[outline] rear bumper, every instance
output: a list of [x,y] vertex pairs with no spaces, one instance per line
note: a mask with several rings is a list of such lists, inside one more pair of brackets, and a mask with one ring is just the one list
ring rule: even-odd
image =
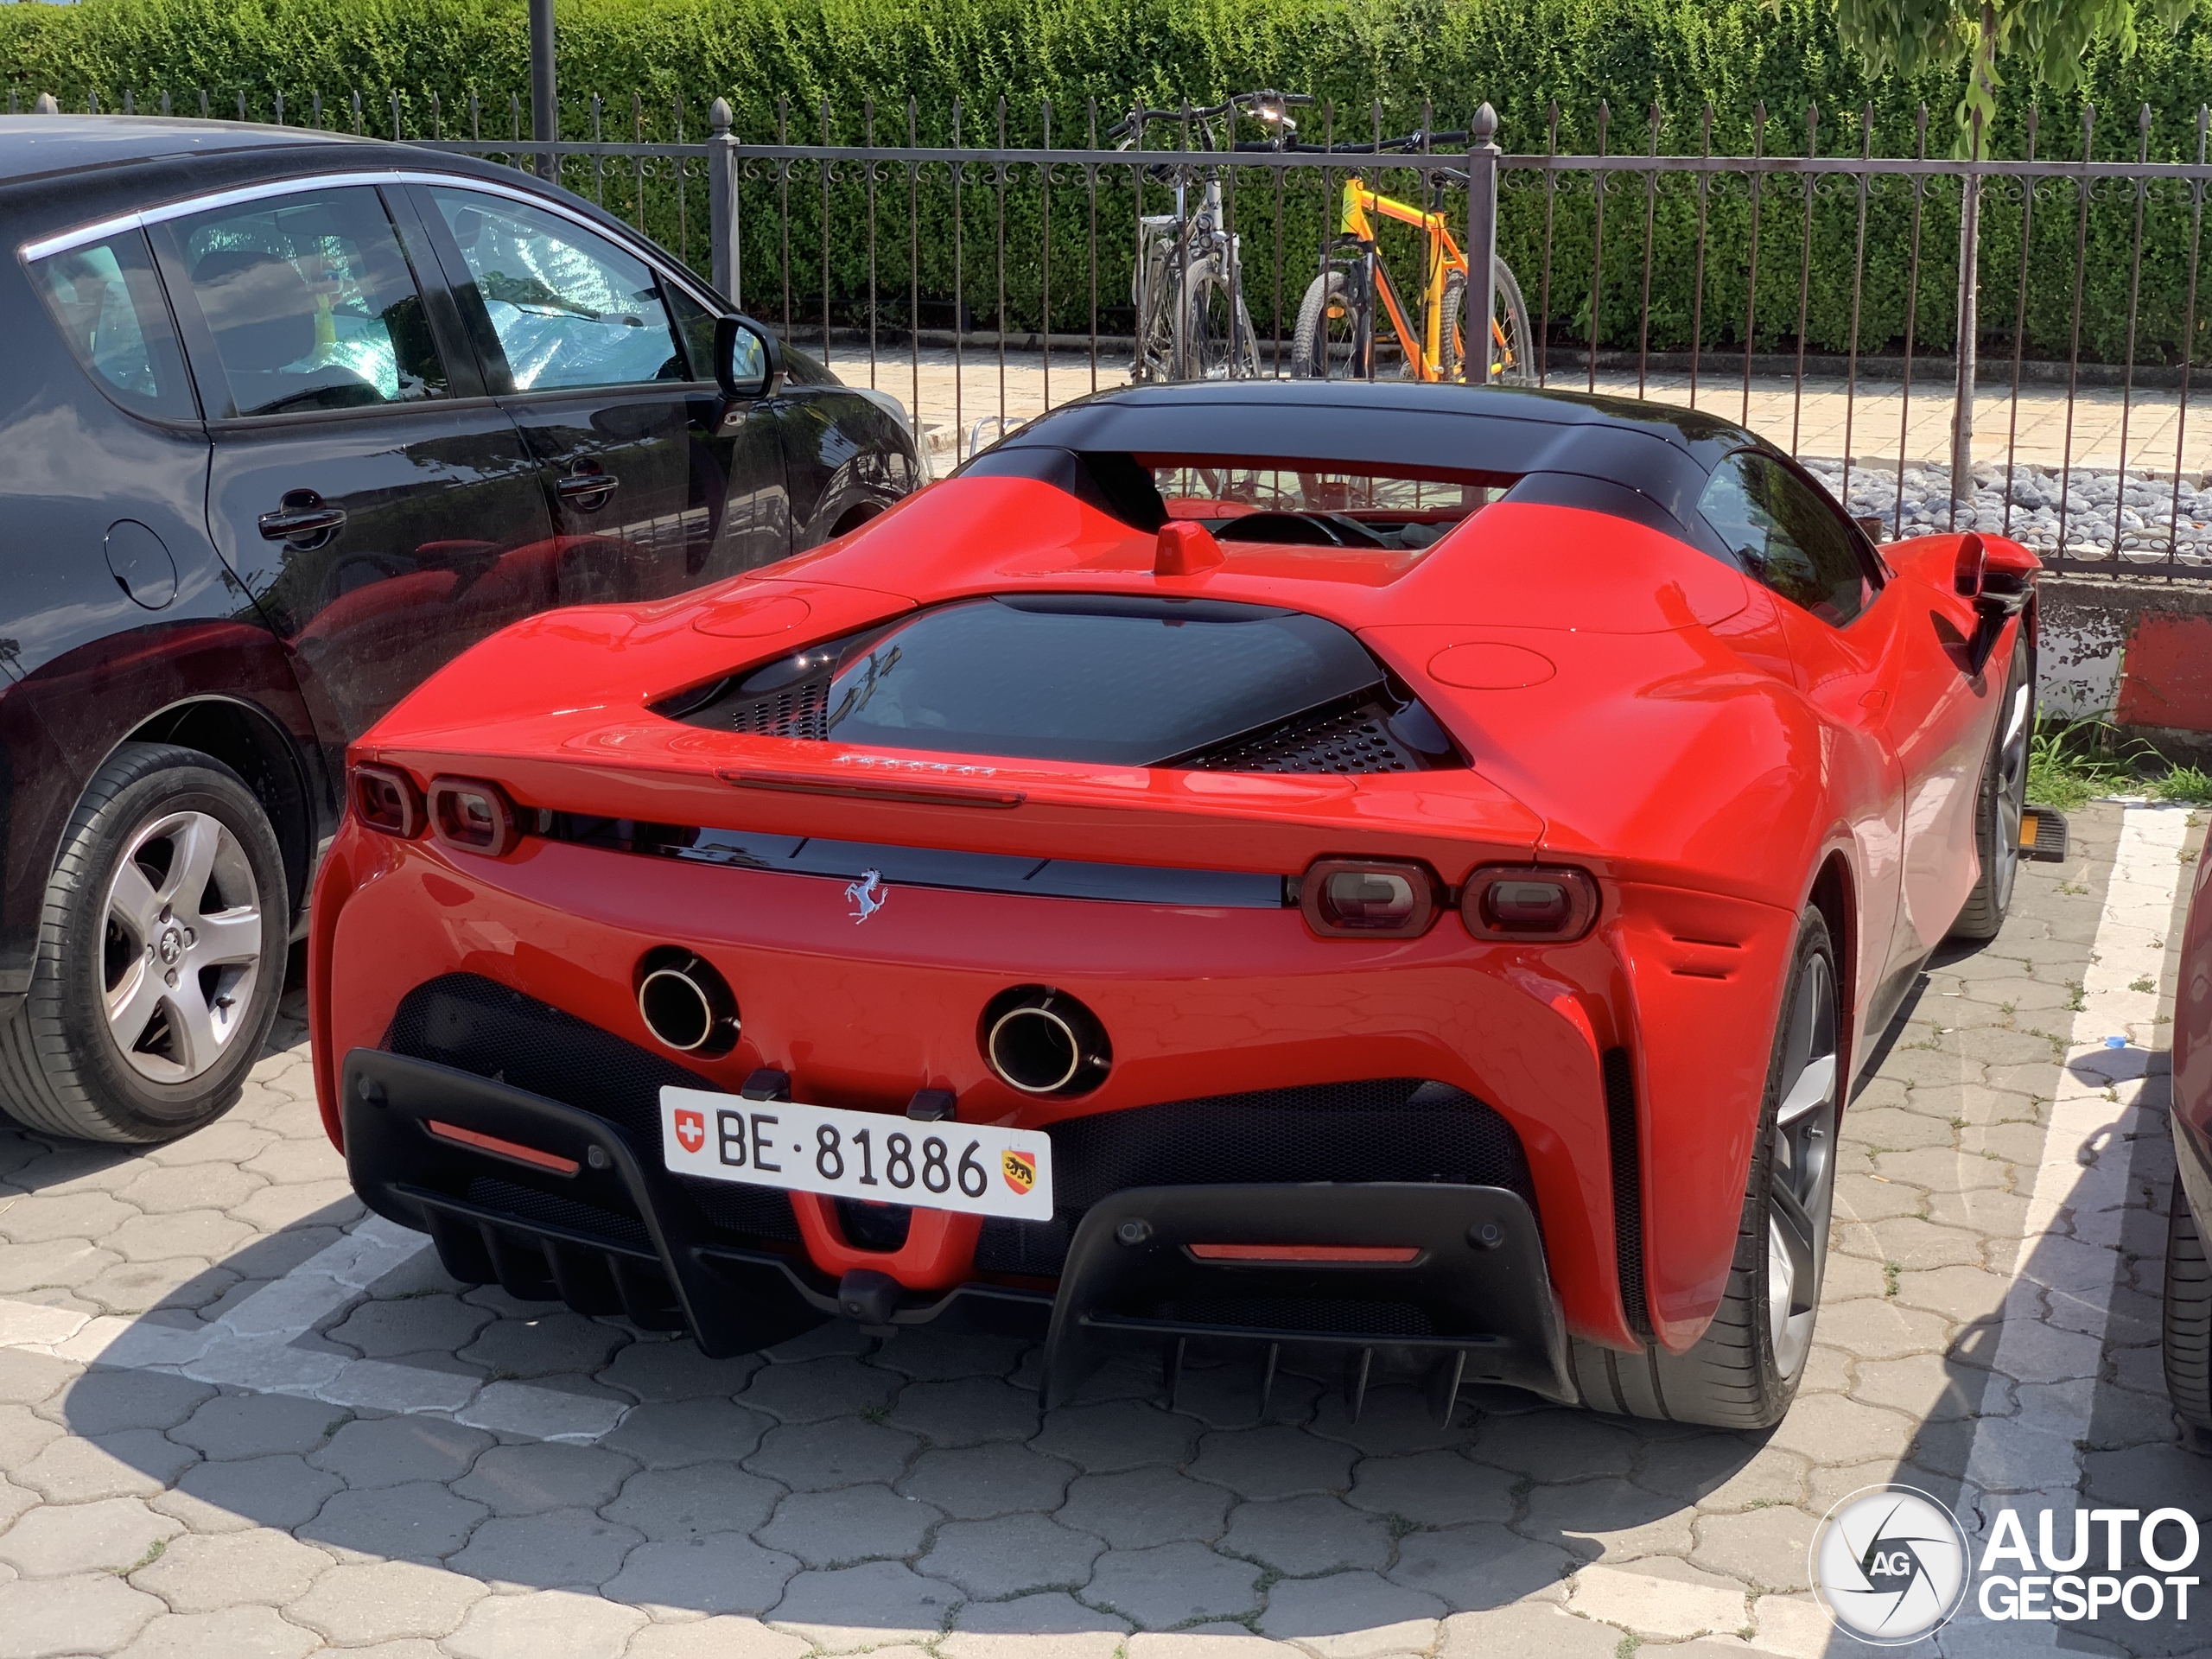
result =
[[[431,1236],[449,1273],[527,1298],[564,1300],[587,1314],[621,1314],[646,1329],[687,1330],[710,1356],[750,1351],[843,1314],[888,1327],[919,1325],[1044,1337],[1046,1402],[1064,1401],[1097,1363],[1119,1349],[1157,1351],[1175,1369],[1190,1344],[1239,1346],[1262,1357],[1268,1377],[1281,1351],[1321,1347],[1347,1355],[1361,1386],[1376,1355],[1426,1366],[1446,1413],[1462,1382],[1485,1381],[1570,1401],[1565,1329],[1535,1216],[1520,1194],[1496,1186],[1384,1182],[1149,1187],[1122,1191],[1091,1206],[1075,1231],[1056,1289],[972,1281],[928,1292],[904,1291],[863,1268],[832,1279],[800,1251],[740,1242],[632,1137],[605,1118],[488,1078],[410,1057],[359,1048],[344,1063],[342,1108],[349,1172],[358,1193],[378,1214]],[[1387,1262],[1201,1261],[1190,1247],[1225,1242],[1250,1246],[1385,1247],[1402,1258]],[[524,1163],[454,1136],[453,1129],[537,1150],[568,1168]]]

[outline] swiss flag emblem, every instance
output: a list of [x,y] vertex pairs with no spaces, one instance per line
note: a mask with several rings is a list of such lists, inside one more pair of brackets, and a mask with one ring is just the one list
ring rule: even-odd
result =
[[697,1110],[678,1109],[674,1115],[675,1131],[678,1141],[686,1152],[696,1153],[702,1147],[705,1138],[704,1116]]

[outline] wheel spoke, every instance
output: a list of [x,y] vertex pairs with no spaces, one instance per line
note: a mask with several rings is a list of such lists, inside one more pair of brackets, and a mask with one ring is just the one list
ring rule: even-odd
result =
[[213,1013],[202,993],[196,974],[187,974],[168,998],[171,1029],[175,1034],[179,1061],[188,1075],[194,1075],[214,1063],[223,1042],[217,1030]]
[[1832,1052],[1808,1061],[1777,1109],[1777,1126],[1785,1129],[1827,1102],[1834,1087],[1836,1077],[1836,1057]]
[[243,907],[202,918],[197,925],[198,943],[191,954],[194,963],[201,966],[258,962],[263,946],[263,921],[257,910]]
[[164,988],[161,978],[143,959],[131,966],[122,984],[106,996],[106,1014],[110,1027],[124,1054],[130,1054],[143,1039],[162,1002]]
[[1773,1236],[1781,1243],[1784,1249],[1791,1290],[1789,1312],[1794,1314],[1809,1307],[1816,1283],[1815,1259],[1814,1221],[1795,1194],[1784,1184],[1777,1181],[1772,1186]]
[[222,830],[215,820],[202,814],[191,814],[173,836],[175,855],[168,880],[164,883],[162,896],[177,915],[189,921],[199,914],[200,900],[215,865]]
[[142,944],[151,937],[157,924],[162,900],[143,869],[128,856],[121,861],[110,888],[108,913],[124,922],[137,944]]

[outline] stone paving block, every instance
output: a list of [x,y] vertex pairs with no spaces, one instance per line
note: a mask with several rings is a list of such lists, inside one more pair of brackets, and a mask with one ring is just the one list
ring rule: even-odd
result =
[[635,1634],[624,1659],[803,1659],[813,1650],[812,1644],[801,1637],[773,1629],[753,1619],[732,1617],[714,1617],[702,1619],[648,1625]]
[[1178,1541],[1211,1541],[1222,1534],[1233,1495],[1221,1487],[1195,1481],[1172,1469],[1153,1467],[1109,1474],[1084,1474],[1072,1482],[1055,1519],[1090,1532],[1119,1548],[1139,1548]]
[[399,1560],[337,1565],[321,1576],[308,1591],[283,1606],[287,1617],[320,1632],[333,1642],[348,1648],[410,1637],[435,1640],[456,1628],[470,1607],[487,1593],[484,1585],[436,1567]]
[[954,1632],[940,1643],[944,1652],[962,1659],[1025,1659],[1031,1649],[1016,1645],[1024,1642],[1034,1643],[1033,1652],[1058,1659],[1112,1659],[1129,1626],[1124,1619],[1084,1605],[1065,1592],[1053,1590],[999,1600],[969,1602],[956,1614]]
[[757,1532],[761,1542],[793,1555],[810,1568],[845,1566],[872,1559],[911,1557],[919,1549],[929,1528],[944,1517],[935,1506],[897,1493],[886,1485],[869,1484],[823,1491],[798,1491],[782,1499],[772,1522]]
[[326,1137],[319,1135],[311,1139],[288,1140],[274,1142],[238,1166],[246,1173],[279,1185],[296,1185],[343,1177],[344,1160]]
[[[1853,1104],[1848,1115],[1852,1128],[1851,1142],[1862,1151],[1879,1147],[1897,1154],[1913,1148],[1938,1147],[1949,1149],[1955,1133],[1944,1120],[1907,1107],[1869,1107],[1863,1100]],[[1888,1173],[1886,1160],[1880,1166]]]
[[741,1391],[765,1362],[757,1354],[720,1359],[708,1358],[689,1339],[658,1340],[649,1337],[627,1344],[596,1376],[596,1380],[646,1402],[671,1402],[715,1396],[728,1398]]
[[468,1474],[453,1484],[455,1494],[486,1504],[495,1515],[520,1515],[570,1507],[596,1509],[612,1501],[639,1467],[633,1461],[599,1446],[543,1442],[495,1446],[480,1455]]
[[937,1449],[920,1453],[897,1490],[962,1519],[981,1519],[1018,1511],[1053,1510],[1060,1504],[1076,1470],[1072,1465],[1018,1446],[999,1444],[971,1448]]
[[1031,1344],[1012,1338],[953,1335],[923,1326],[902,1328],[885,1342],[870,1360],[918,1382],[950,1381],[969,1376],[1009,1376]]
[[161,1601],[106,1573],[94,1573],[56,1580],[0,1583],[0,1659],[60,1659],[61,1656],[111,1652],[124,1646],[150,1621],[166,1611]]
[[1863,1360],[1857,1364],[1853,1395],[1863,1402],[1903,1412],[1917,1421],[1955,1421],[1988,1414],[2000,1414],[2010,1408],[2010,1386],[1979,1367],[1955,1363],[1942,1355],[1929,1352],[1892,1360]]
[[73,1434],[92,1436],[131,1428],[167,1429],[187,1421],[216,1394],[213,1387],[175,1376],[144,1371],[111,1370],[96,1367],[78,1377],[45,1414],[65,1424]]
[[149,1622],[121,1652],[118,1659],[302,1659],[324,1645],[317,1634],[284,1620],[275,1609],[267,1606],[241,1605],[213,1611],[188,1614],[163,1614]]
[[305,1453],[317,1449],[346,1421],[346,1414],[321,1402],[281,1395],[232,1394],[209,1398],[169,1433],[169,1438],[198,1450],[210,1459],[238,1459],[285,1452]]
[[1929,1268],[1955,1265],[1981,1265],[1985,1243],[1979,1236],[1955,1227],[1939,1226],[1926,1221],[1907,1217],[1883,1220],[1868,1224],[1868,1229],[1884,1261],[1897,1262],[1904,1268]]
[[814,1422],[883,1408],[899,1394],[899,1376],[848,1356],[836,1356],[800,1363],[767,1365],[756,1372],[741,1395],[742,1404],[786,1422]]
[[919,1575],[901,1564],[879,1561],[836,1570],[804,1572],[793,1578],[771,1618],[777,1626],[795,1631],[825,1647],[879,1646],[903,1638],[923,1641],[940,1631],[951,1611],[963,1598],[956,1586]]
[[1291,1659],[1303,1652],[1299,1648],[1255,1635],[1236,1625],[1223,1624],[1168,1633],[1138,1632],[1129,1638],[1124,1649],[1128,1659]]
[[174,1518],[155,1512],[136,1498],[109,1498],[78,1504],[45,1506],[27,1512],[0,1536],[0,1560],[27,1578],[55,1578],[100,1571],[119,1572],[137,1566],[150,1549],[184,1529]]
[[1574,1577],[1568,1603],[1573,1611],[1623,1627],[1647,1639],[1680,1640],[1712,1632],[1733,1632],[1750,1623],[1744,1586],[1685,1563],[1661,1559],[1624,1568],[1599,1564],[1582,1568]]
[[994,1599],[1050,1588],[1080,1588],[1090,1578],[1091,1563],[1105,1548],[1101,1540],[1041,1516],[1020,1516],[980,1522],[950,1522],[938,1529],[929,1551],[918,1564],[924,1573],[956,1583],[973,1596]]
[[670,1470],[648,1470],[630,1478],[618,1497],[601,1510],[608,1519],[634,1529],[651,1539],[677,1539],[726,1532],[753,1532],[766,1522],[785,1491],[779,1484],[750,1474],[731,1464],[702,1463]]
[[308,1183],[271,1185],[258,1191],[230,1211],[232,1217],[261,1232],[270,1232],[311,1223],[328,1226],[348,1226],[366,1212],[347,1180],[337,1179]]
[[641,1533],[602,1518],[589,1510],[571,1508],[518,1516],[495,1516],[478,1526],[464,1548],[447,1559],[450,1569],[493,1584],[538,1588],[556,1586],[595,1587],[615,1575],[630,1550],[644,1541]]
[[1335,1497],[1309,1495],[1285,1499],[1249,1502],[1237,1505],[1217,1548],[1223,1553],[1252,1559],[1285,1575],[1306,1576],[1354,1567],[1378,1570],[1389,1566],[1392,1552],[1389,1526],[1382,1517],[1353,1507]]
[[1648,1445],[1639,1457],[1635,1478],[1637,1484],[1658,1494],[1716,1512],[1749,1507],[1762,1501],[1795,1503],[1802,1497],[1808,1465],[1801,1456],[1770,1446],[1751,1446],[1737,1435],[1711,1431]]
[[1325,1441],[1284,1424],[1238,1431],[1217,1431],[1207,1433],[1188,1470],[1194,1478],[1219,1483],[1247,1498],[1340,1492],[1351,1486],[1351,1467],[1357,1453],[1340,1443]]
[[1118,1400],[1059,1408],[1047,1414],[1031,1445],[1040,1452],[1065,1459],[1095,1474],[1136,1467],[1147,1464],[1179,1464],[1186,1460],[1201,1429],[1188,1418],[1165,1411],[1153,1403],[1135,1400]]
[[21,1515],[37,1505],[42,1501],[37,1494],[0,1479],[0,1530],[3,1530]]
[[51,1503],[75,1503],[95,1498],[151,1496],[164,1490],[184,1468],[199,1460],[196,1453],[150,1429],[129,1429],[96,1439],[68,1438],[54,1442],[9,1476],[12,1483],[35,1491]]
[[317,1579],[334,1567],[333,1558],[271,1528],[213,1535],[181,1535],[169,1539],[160,1558],[130,1575],[133,1586],[159,1596],[174,1612],[213,1612],[237,1604],[284,1605],[304,1596]]
[[142,1148],[140,1157],[162,1166],[234,1164],[247,1161],[278,1138],[270,1131],[226,1118],[174,1141]]
[[1941,1317],[1882,1298],[1858,1298],[1829,1305],[1824,1298],[1817,1322],[1819,1341],[1827,1347],[1846,1351],[1859,1362],[1878,1361],[1910,1354],[1938,1354],[1944,1349],[1948,1322]]
[[150,1500],[153,1506],[185,1522],[196,1531],[228,1530],[253,1525],[291,1529],[309,1521],[345,1483],[338,1476],[312,1467],[298,1456],[282,1455],[239,1461],[203,1462],[187,1469],[179,1478],[176,1490]]
[[1536,1486],[1526,1495],[1526,1512],[1516,1527],[1523,1535],[1560,1543],[1579,1559],[1623,1562],[1656,1554],[1687,1553],[1693,1541],[1691,1514],[1674,1501],[1657,1497],[1641,1487],[1622,1481],[1599,1480]]
[[182,1256],[149,1262],[125,1262],[113,1266],[79,1287],[79,1294],[118,1315],[135,1316],[161,1310],[200,1310],[218,1301],[238,1280],[235,1273],[215,1266],[205,1256]]
[[619,1573],[602,1586],[602,1593],[617,1603],[709,1614],[762,1614],[778,1604],[789,1580],[803,1568],[800,1561],[737,1534],[719,1534],[644,1543],[630,1553]]
[[1400,1541],[1397,1560],[1386,1575],[1395,1581],[1436,1596],[1455,1611],[1480,1610],[1529,1596],[1560,1599],[1563,1579],[1574,1564],[1573,1555],[1558,1543],[1529,1541],[1495,1523],[1480,1522],[1438,1531],[1411,1534]]
[[1123,1615],[1141,1629],[1161,1630],[1204,1619],[1239,1618],[1257,1611],[1261,1570],[1250,1563],[1231,1560],[1194,1542],[1177,1542],[1141,1549],[1111,1549],[1097,1559],[1084,1599]]
[[0,1349],[0,1403],[31,1406],[56,1394],[79,1375],[79,1368],[67,1362],[45,1355],[16,1349]]
[[425,1297],[363,1302],[324,1334],[366,1357],[392,1357],[430,1351],[455,1351],[467,1345],[494,1317],[490,1311],[467,1304],[454,1295],[435,1294]]
[[16,1199],[0,1212],[0,1236],[14,1245],[97,1239],[138,1217],[141,1211],[105,1192],[92,1191],[62,1193],[39,1192]]
[[1910,1439],[1911,1423],[1904,1415],[1864,1404],[1834,1393],[1801,1394],[1781,1425],[1774,1431],[1769,1443],[1783,1450],[1796,1452],[1815,1464],[1861,1460],[1870,1455],[1903,1455]]
[[1794,1506],[1777,1506],[1732,1514],[1700,1516],[1696,1523],[1697,1542],[1688,1559],[1702,1567],[1775,1591],[1791,1592],[1809,1588],[1808,1555],[1818,1518]]
[[1266,1419],[1262,1416],[1263,1366],[1259,1357],[1231,1358],[1216,1364],[1188,1364],[1179,1376],[1173,1408],[1178,1414],[1210,1428],[1243,1428],[1259,1426],[1264,1421],[1301,1423],[1310,1418],[1325,1385],[1286,1366],[1279,1370],[1268,1404]]
[[218,1164],[183,1166],[149,1164],[114,1194],[118,1199],[149,1214],[231,1209],[267,1183],[264,1178],[247,1172],[241,1166]]
[[934,1445],[943,1446],[969,1446],[993,1440],[1025,1440],[1038,1433],[1039,1417],[1037,1396],[994,1378],[977,1377],[943,1382],[912,1382],[903,1387],[886,1421],[918,1433]]
[[1506,1522],[1513,1516],[1512,1475],[1492,1465],[1474,1463],[1453,1452],[1427,1451],[1399,1457],[1371,1457],[1362,1459],[1355,1470],[1355,1484],[1346,1498],[1354,1505],[1381,1515],[1398,1516],[1425,1527],[1442,1527],[1477,1521]]
[[337,1430],[326,1446],[308,1455],[311,1465],[339,1475],[352,1487],[391,1486],[410,1482],[452,1480],[465,1473],[483,1451],[493,1443],[490,1434],[445,1421],[425,1418],[395,1417],[354,1420]]
[[1426,1387],[1378,1382],[1369,1389],[1357,1422],[1350,1420],[1348,1397],[1341,1389],[1325,1391],[1318,1399],[1307,1427],[1314,1433],[1348,1443],[1369,1456],[1385,1457],[1463,1446],[1467,1442],[1472,1412],[1463,1398],[1450,1426],[1439,1422]]
[[594,1371],[606,1364],[616,1349],[628,1339],[620,1330],[562,1308],[528,1318],[497,1319],[485,1327],[473,1341],[457,1351],[458,1358],[520,1378]]
[[1611,1421],[1586,1413],[1555,1409],[1538,1411],[1509,1419],[1493,1418],[1484,1421],[1471,1445],[1471,1454],[1478,1459],[1541,1481],[1560,1481],[1599,1475],[1624,1477],[1629,1473],[1637,1443],[1634,1434]]
[[1503,1656],[1529,1656],[1535,1659],[1618,1659],[1624,1644],[1619,1632],[1610,1626],[1575,1616],[1550,1602],[1516,1602],[1491,1609],[1452,1614],[1444,1621],[1437,1659],[1502,1659]]
[[1325,1578],[1286,1580],[1273,1586],[1257,1628],[1267,1635],[1295,1640],[1326,1659],[1370,1659],[1370,1656],[1425,1653],[1436,1640],[1437,1621],[1449,1610],[1437,1598],[1364,1571],[1334,1573]]
[[156,1216],[137,1214],[97,1234],[103,1245],[130,1261],[156,1262],[187,1255],[217,1262],[253,1235],[256,1229],[248,1223],[213,1209],[199,1209]]
[[634,1634],[647,1622],[644,1612],[590,1595],[559,1591],[522,1596],[492,1596],[476,1603],[443,1644],[454,1659],[620,1659]]
[[697,1398],[680,1401],[648,1402],[630,1410],[619,1427],[601,1441],[605,1448],[652,1467],[671,1467],[709,1460],[742,1461],[761,1446],[763,1433],[772,1427],[772,1420],[721,1399]]
[[332,1496],[313,1520],[297,1529],[302,1539],[355,1555],[423,1561],[440,1560],[459,1549],[486,1512],[483,1505],[459,1498],[442,1484],[428,1481],[365,1488],[348,1488]]
[[1927,1197],[1920,1186],[1891,1178],[1886,1173],[1878,1174],[1859,1170],[1845,1170],[1838,1174],[1835,1190],[1835,1212],[1840,1221],[1871,1224],[1878,1221],[1920,1216]]

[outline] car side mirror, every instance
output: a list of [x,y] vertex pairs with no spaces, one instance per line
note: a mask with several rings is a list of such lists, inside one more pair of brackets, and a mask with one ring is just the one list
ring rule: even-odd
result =
[[733,399],[754,399],[773,395],[783,376],[784,362],[780,343],[772,331],[745,317],[726,316],[716,319],[715,341],[715,378],[724,395]]

